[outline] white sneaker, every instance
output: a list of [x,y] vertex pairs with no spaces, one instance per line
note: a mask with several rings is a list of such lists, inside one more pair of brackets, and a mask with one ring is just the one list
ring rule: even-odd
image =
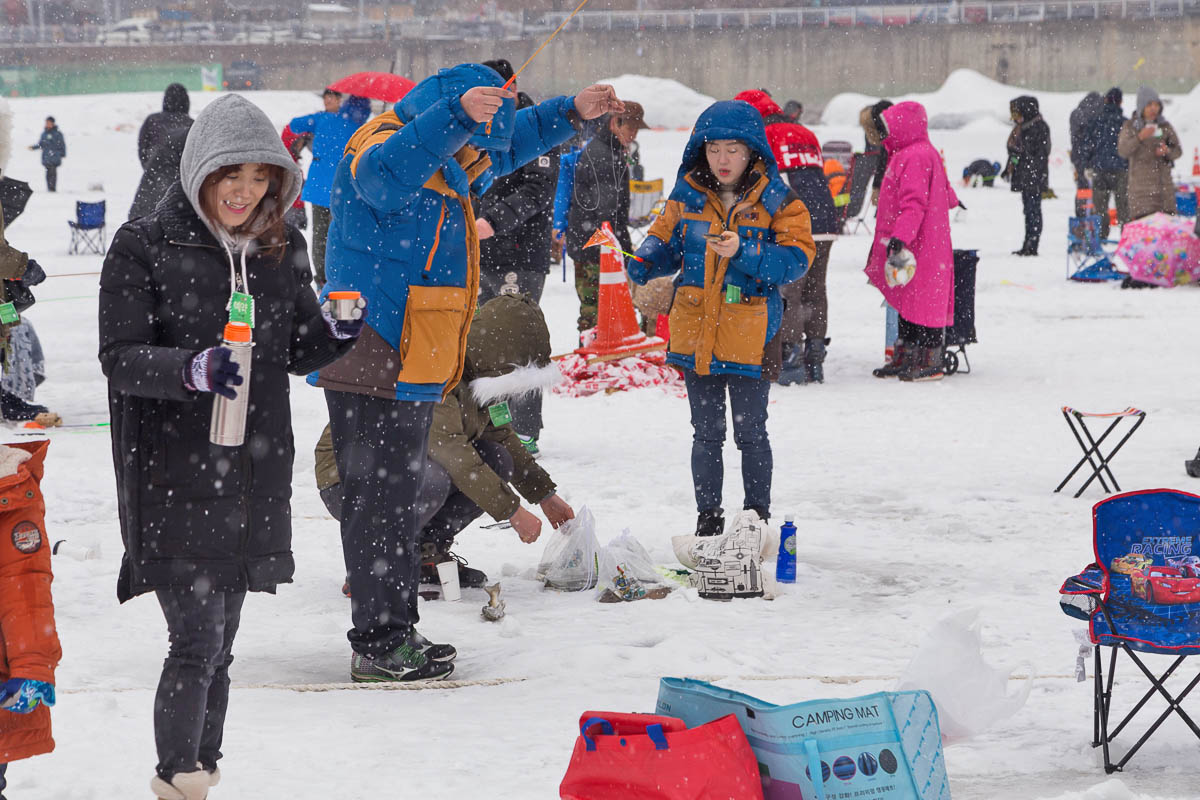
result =
[[160,800],[206,800],[212,781],[210,774],[202,769],[185,773],[176,773],[169,783],[157,775],[150,781],[150,788]]

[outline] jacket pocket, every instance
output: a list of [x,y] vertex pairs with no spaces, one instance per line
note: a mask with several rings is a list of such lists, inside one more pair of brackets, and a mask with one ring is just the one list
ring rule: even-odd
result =
[[758,366],[762,364],[768,321],[767,299],[763,297],[749,297],[738,303],[721,303],[714,347],[714,356],[717,360],[746,365]]
[[461,358],[462,331],[467,322],[467,290],[461,287],[427,286],[411,285],[409,289],[400,351],[402,363],[397,379],[400,383],[421,384],[441,384],[450,380],[458,370]]
[[670,338],[668,348],[670,352],[688,355],[694,355],[703,322],[703,290],[699,287],[682,286],[677,288],[669,315]]

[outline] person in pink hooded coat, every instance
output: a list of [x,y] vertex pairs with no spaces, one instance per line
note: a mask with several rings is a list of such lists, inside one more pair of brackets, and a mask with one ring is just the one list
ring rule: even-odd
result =
[[[949,211],[959,203],[938,153],[929,140],[926,110],[918,102],[902,102],[882,112],[888,132],[883,142],[890,158],[880,191],[876,235],[865,271],[871,284],[881,291],[888,304],[899,312],[900,334],[891,362],[873,372],[878,377],[899,377],[903,380],[936,380],[943,377],[941,365],[945,326],[953,324],[954,304],[954,276]],[[916,272],[905,285],[889,286],[884,273],[889,257],[908,249],[915,256]]]

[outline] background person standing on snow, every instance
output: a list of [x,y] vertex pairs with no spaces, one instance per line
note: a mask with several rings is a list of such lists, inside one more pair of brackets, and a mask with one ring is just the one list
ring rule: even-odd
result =
[[138,155],[143,171],[128,218],[135,219],[150,213],[164,194],[179,178],[179,165],[188,132],[194,121],[189,114],[190,100],[186,89],[182,84],[172,83],[165,89],[161,111],[149,115],[142,124],[138,137]]
[[[925,108],[917,102],[902,102],[884,111],[882,117],[887,133],[883,143],[889,154],[888,169],[881,188],[875,237],[865,271],[870,283],[882,293],[887,303],[900,314],[900,335],[891,361],[873,372],[876,377],[923,381],[941,379],[945,327],[953,322],[954,279],[949,210],[958,204],[939,154],[929,140]],[[884,276],[889,257],[909,250],[915,258],[916,272],[906,284],[891,287]]]
[[41,162],[45,169],[47,188],[48,192],[55,192],[57,184],[57,170],[66,156],[65,140],[57,125],[54,117],[46,117],[44,128],[37,144],[30,146],[29,150],[41,150]]
[[[108,381],[113,451],[124,552],[117,590],[119,601],[154,591],[166,619],[170,642],[155,701],[154,720],[158,762],[151,787],[162,800],[201,800],[216,781],[229,688],[228,665],[246,591],[272,592],[292,579],[290,504],[293,454],[288,374],[303,374],[327,364],[349,349],[363,322],[336,323],[320,310],[312,288],[305,240],[283,222],[283,214],[299,192],[303,177],[266,114],[244,98],[231,94],[216,99],[198,117],[189,134],[181,163],[181,177],[153,213],[120,227],[102,266],[99,309],[100,363]],[[254,297],[253,362],[248,384],[220,344],[234,291]],[[245,444],[237,449],[209,444],[211,412],[216,393],[229,398],[250,392]]]
[[1109,203],[1110,197],[1114,195],[1118,224],[1123,225],[1129,221],[1128,186],[1129,162],[1118,153],[1120,134],[1125,121],[1122,108],[1123,94],[1119,88],[1113,86],[1105,95],[1103,106],[1088,128],[1086,146],[1093,193],[1094,213],[1100,215],[1100,233],[1102,239],[1108,239],[1110,230]]
[[808,210],[781,179],[760,114],[750,104],[737,100],[717,102],[700,115],[685,150],[675,186],[662,215],[656,219],[628,270],[635,284],[680,272],[671,312],[667,362],[683,370],[694,429],[691,462],[698,516],[696,535],[720,535],[724,527],[722,500],[727,397],[732,411],[735,441],[741,453],[745,509],[753,509],[765,521],[769,518],[773,462],[766,426],[770,376],[764,374],[764,352],[780,328],[783,306],[778,287],[801,278],[815,255]]
[[1158,212],[1176,214],[1175,187],[1171,174],[1173,163],[1183,155],[1179,138],[1173,126],[1162,117],[1162,103],[1157,92],[1147,86],[1138,89],[1136,110],[1132,119],[1125,122],[1119,134],[1118,154],[1129,161],[1128,184],[1129,219],[1136,219]]
[[1012,191],[1021,193],[1025,224],[1025,232],[1023,246],[1012,254],[1022,256],[1036,256],[1043,225],[1041,205],[1048,178],[1048,161],[1051,148],[1050,128],[1041,117],[1037,99],[1031,96],[1020,96],[1010,102],[1010,114],[1015,124],[1008,140],[1008,164],[1002,176],[1010,181]]
[[422,80],[390,111],[368,122],[352,137],[334,178],[326,291],[357,290],[370,300],[372,317],[348,357],[310,377],[310,382],[326,390],[334,451],[343,491],[341,529],[352,607],[350,678],[357,681],[392,681],[445,678],[452,672],[456,649],[449,645],[435,645],[418,633],[419,523],[416,505],[426,458],[433,409],[460,380],[478,292],[480,249],[471,189],[488,175],[503,176],[565,141],[576,131],[572,119],[623,110],[611,86],[591,86],[573,98],[557,97],[518,112],[500,74],[482,64],[462,64]]

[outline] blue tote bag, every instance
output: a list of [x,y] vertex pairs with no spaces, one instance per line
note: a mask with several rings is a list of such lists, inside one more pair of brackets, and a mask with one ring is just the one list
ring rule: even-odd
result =
[[681,718],[690,728],[733,713],[737,717],[757,759],[766,800],[951,800],[941,747],[941,738],[935,705],[927,691],[883,692],[847,699],[817,700],[779,706],[701,681],[676,678],[661,679],[656,713]]

